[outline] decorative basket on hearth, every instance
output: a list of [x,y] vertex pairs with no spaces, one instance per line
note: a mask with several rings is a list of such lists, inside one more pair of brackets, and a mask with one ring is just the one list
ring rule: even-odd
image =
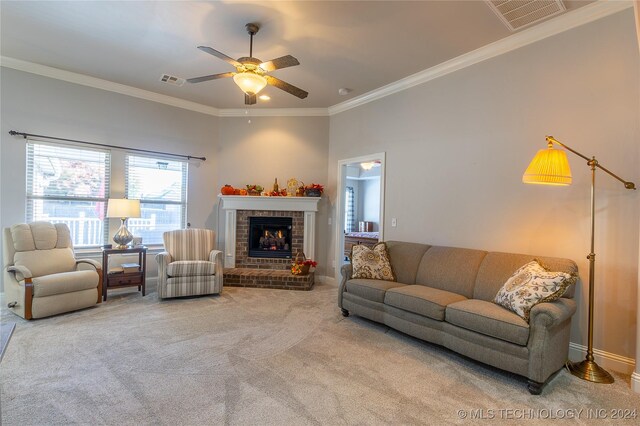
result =
[[299,251],[298,251],[294,260],[291,267],[291,273],[294,275],[308,275],[311,267],[316,267],[318,263],[310,259],[307,259],[305,255]]

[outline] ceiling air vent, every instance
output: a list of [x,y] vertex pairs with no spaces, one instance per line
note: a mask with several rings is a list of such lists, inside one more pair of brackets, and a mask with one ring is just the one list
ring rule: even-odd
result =
[[514,31],[541,21],[550,17],[563,13],[566,9],[562,0],[485,0],[489,6],[510,30]]
[[181,86],[185,83],[185,79],[170,75],[166,74],[162,74],[160,80],[162,82],[173,85],[177,86]]

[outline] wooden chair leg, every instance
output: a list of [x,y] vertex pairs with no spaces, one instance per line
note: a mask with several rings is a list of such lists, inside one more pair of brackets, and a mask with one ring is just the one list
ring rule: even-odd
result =
[[32,278],[25,278],[25,289],[24,312],[24,318],[28,320],[32,319],[32,314],[33,292],[33,287]]

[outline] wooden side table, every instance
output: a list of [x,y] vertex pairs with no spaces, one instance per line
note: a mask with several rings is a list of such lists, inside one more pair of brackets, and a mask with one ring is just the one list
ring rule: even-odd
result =
[[[147,246],[136,247],[123,249],[112,248],[102,250],[103,280],[103,300],[107,301],[107,293],[108,289],[138,286],[138,291],[142,291],[142,296],[145,297],[146,282],[145,284],[146,270],[146,258]],[[137,252],[139,268],[138,272],[122,273],[109,273],[109,256],[116,254],[132,254]]]

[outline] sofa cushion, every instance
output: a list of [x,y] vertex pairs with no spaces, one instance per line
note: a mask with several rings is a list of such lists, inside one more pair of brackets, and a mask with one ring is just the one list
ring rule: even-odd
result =
[[375,244],[372,249],[364,245],[355,245],[352,247],[351,260],[353,268],[352,278],[375,279],[390,281],[395,281],[395,277],[392,270],[385,243],[382,242]]
[[530,310],[538,303],[549,302],[557,299],[562,296],[568,286],[574,284],[577,279],[576,276],[566,273],[549,271],[540,264],[537,259],[526,264],[517,270],[506,282],[498,292],[495,298],[496,303],[512,311],[528,322]]
[[494,303],[475,299],[469,299],[462,301],[453,303],[447,306],[445,316],[447,322],[454,325],[473,331],[523,346],[526,345],[529,337],[529,324],[523,319],[514,313]]
[[[544,257],[528,255],[496,252],[490,252],[486,256],[480,266],[474,289],[473,298],[488,301],[493,301],[498,291],[515,271],[523,265],[537,258],[546,266],[556,271],[566,272],[570,274],[577,274],[578,269],[576,263],[568,259]],[[563,296],[570,299],[573,295],[575,286],[569,286]]]
[[424,254],[432,246],[424,244],[406,242],[392,241],[387,241],[386,243],[391,265],[397,281],[406,284],[415,284],[416,274],[421,260]]
[[169,264],[167,268],[167,275],[173,277],[201,276],[206,275],[215,275],[215,263],[208,261],[203,261],[199,260],[197,261],[176,261]]
[[39,277],[33,279],[34,293],[34,297],[43,297],[91,289],[97,288],[99,279],[98,273],[93,270],[83,270],[81,271],[76,271],[43,276]]
[[468,298],[472,297],[477,274],[480,265],[487,252],[479,250],[449,247],[432,246],[424,255],[418,269],[415,282],[430,287],[453,292],[460,294]]
[[367,279],[352,279],[346,282],[346,288],[347,292],[371,301],[383,303],[385,298],[385,294],[388,289],[404,286],[406,285],[391,281]]
[[407,285],[405,286],[388,289],[385,295],[384,302],[385,304],[437,320],[444,321],[445,317],[445,310],[446,306],[452,303],[466,300],[466,297],[458,294],[421,285]]

